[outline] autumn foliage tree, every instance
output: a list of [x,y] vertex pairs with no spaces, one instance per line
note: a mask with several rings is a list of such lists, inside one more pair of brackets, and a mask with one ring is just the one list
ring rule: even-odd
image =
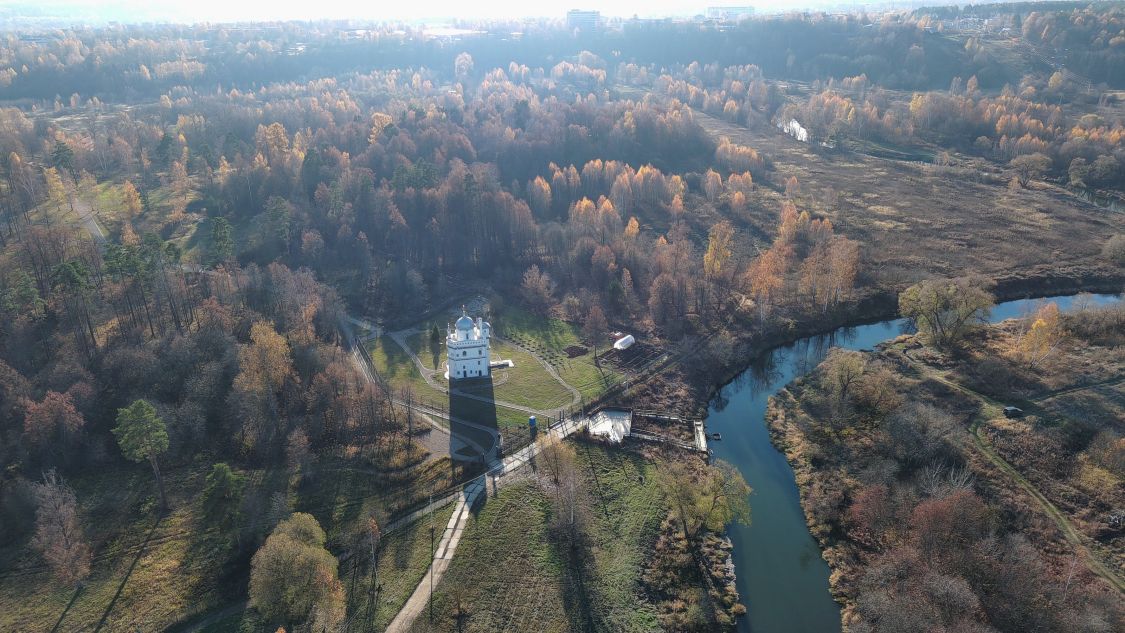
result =
[[344,617],[344,589],[338,578],[338,563],[334,556],[325,549],[326,535],[314,517],[304,513],[295,513],[276,527],[252,559],[249,592],[251,605],[268,620],[290,627],[294,625],[311,625],[311,631],[333,631]]
[[41,448],[49,448],[55,451],[72,447],[79,436],[85,424],[85,418],[76,408],[70,394],[48,391],[41,402],[25,401],[24,408],[24,436],[34,445]]
[[90,572],[92,553],[80,526],[76,498],[72,489],[64,483],[55,470],[45,473],[43,482],[32,485],[37,505],[35,527],[32,545],[43,557],[57,579],[65,585],[71,585],[84,579]]
[[1040,153],[1017,156],[1009,162],[1009,166],[1015,173],[1020,185],[1026,187],[1031,180],[1041,177],[1051,166],[1051,162],[1050,158]]
[[533,265],[525,271],[520,289],[524,299],[536,312],[542,315],[546,314],[553,302],[553,296],[555,289],[555,284],[548,273],[541,271],[537,265]]
[[1054,302],[1047,302],[1038,308],[1032,316],[1026,320],[1015,341],[1014,350],[1019,358],[1033,367],[1041,363],[1055,353],[1067,337],[1067,332],[1062,321],[1058,305]]
[[704,280],[706,284],[720,294],[719,300],[723,299],[723,295],[734,273],[734,267],[731,261],[734,230],[731,224],[725,220],[712,225],[709,231],[708,245],[703,257],[703,268]]
[[250,447],[263,448],[274,441],[279,441],[285,436],[279,411],[279,392],[289,379],[294,378],[289,342],[267,321],[258,321],[251,326],[250,343],[239,347],[239,373],[235,376],[233,393],[239,410],[243,416],[240,437]]
[[939,347],[947,347],[959,341],[972,326],[986,321],[993,303],[993,297],[980,283],[973,280],[960,279],[952,281],[928,280],[912,286],[899,295],[899,310],[901,315],[913,321],[930,342]]
[[598,346],[605,338],[609,329],[609,325],[604,312],[599,305],[594,305],[590,309],[586,316],[583,327],[584,333],[595,349],[595,355]]
[[751,489],[737,469],[727,462],[719,461],[702,469],[678,461],[670,464],[662,473],[662,485],[679,520],[684,536],[691,542],[696,542],[704,530],[720,533],[730,522],[750,523],[749,500]]
[[122,186],[122,196],[126,214],[126,218],[131,221],[141,214],[143,209],[141,197],[135,185],[131,181],[126,181]]
[[777,298],[777,294],[784,286],[784,280],[786,269],[786,259],[780,249],[771,248],[764,252],[752,261],[744,276],[746,289],[757,309],[759,319],[764,321],[769,314]]

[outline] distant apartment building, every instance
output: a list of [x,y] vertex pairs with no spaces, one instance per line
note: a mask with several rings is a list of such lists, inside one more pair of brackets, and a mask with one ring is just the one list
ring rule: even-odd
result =
[[706,17],[711,20],[724,21],[737,21],[748,18],[754,15],[755,9],[751,6],[717,6],[706,8]]
[[599,11],[594,11],[573,9],[567,12],[567,25],[569,29],[576,29],[584,31],[596,30],[600,26],[601,17]]

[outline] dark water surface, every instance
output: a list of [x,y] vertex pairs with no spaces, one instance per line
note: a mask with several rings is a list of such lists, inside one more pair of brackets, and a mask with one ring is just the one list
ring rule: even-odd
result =
[[[869,325],[836,329],[830,334],[802,339],[793,344],[768,351],[713,398],[707,420],[708,432],[721,432],[723,440],[710,443],[715,457],[736,465],[753,489],[750,499],[753,518],[751,526],[732,525],[728,533],[733,542],[738,591],[749,613],[740,620],[738,630],[756,633],[828,633],[840,630],[840,609],[828,591],[829,569],[805,522],[793,473],[783,454],[772,445],[764,420],[768,398],[796,377],[806,374],[822,360],[830,346],[865,350],[909,330],[905,319],[896,319]],[[1000,303],[992,309],[991,322],[1027,315],[1043,300],[1028,299]],[[1120,300],[1116,295],[1084,295],[1092,305],[1104,305]],[[1050,298],[1064,311],[1074,303],[1076,297]]]

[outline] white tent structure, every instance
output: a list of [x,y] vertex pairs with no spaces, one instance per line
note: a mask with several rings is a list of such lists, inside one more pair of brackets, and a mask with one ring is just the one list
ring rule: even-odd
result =
[[589,422],[589,432],[595,436],[607,437],[612,443],[619,443],[630,434],[632,415],[630,410],[606,409],[597,412]]
[[636,341],[633,335],[629,334],[622,337],[616,340],[613,346],[615,350],[621,351],[627,349],[633,345]]

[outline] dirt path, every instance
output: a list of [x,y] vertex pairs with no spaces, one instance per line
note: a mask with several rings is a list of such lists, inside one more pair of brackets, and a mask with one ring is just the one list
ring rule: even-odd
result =
[[100,246],[105,244],[107,240],[106,234],[97,222],[96,215],[90,204],[83,200],[77,196],[73,196],[70,201],[79,222],[97,243]]
[[1053,391],[1031,398],[1031,402],[1038,404],[1057,397],[1094,388],[1106,386],[1114,386],[1125,382],[1125,377],[1118,376],[1106,380],[1084,385],[1079,385]]
[[[1104,580],[1121,593],[1125,593],[1125,581],[1116,570],[1109,566],[1093,551],[1087,546],[1085,537],[1055,505],[1013,466],[999,455],[980,432],[980,427],[993,418],[1002,415],[1003,405],[991,398],[948,378],[945,374],[936,371],[908,357],[904,356],[921,373],[976,401],[982,405],[972,422],[970,428],[974,447],[991,463],[1028,494],[1032,499],[1057,526],[1065,539],[1071,546],[1084,554],[1083,561],[1091,572]],[[1095,387],[1099,385],[1090,385],[1082,388]]]
[[[491,482],[493,495],[502,487],[519,478],[521,469],[530,463],[548,442],[564,438],[584,428],[589,421],[583,419],[566,421],[548,430],[545,438],[532,443],[504,460],[499,464],[467,485],[458,499],[458,503],[437,547],[430,568],[402,608],[386,629],[386,633],[402,633],[407,632],[429,603],[431,587],[436,587],[451,563],[475,504],[488,496],[488,483]],[[406,518],[420,519],[425,513],[417,512]]]

